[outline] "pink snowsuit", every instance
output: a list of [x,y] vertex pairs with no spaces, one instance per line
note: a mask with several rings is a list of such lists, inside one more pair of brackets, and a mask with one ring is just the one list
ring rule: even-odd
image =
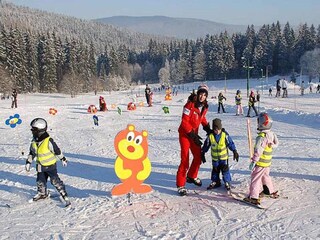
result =
[[[268,188],[270,193],[274,193],[274,187],[270,175],[269,177],[270,170],[270,166],[264,167],[256,165],[255,166],[251,174],[251,180],[249,196],[251,198],[259,199],[259,194],[263,189],[263,185],[266,185]],[[259,164],[260,157],[263,153],[266,147],[276,148],[278,145],[278,139],[276,135],[270,130],[263,130],[257,134],[263,133],[266,135],[264,136],[258,135],[256,139],[256,142],[254,150],[254,154],[251,160],[251,161]]]

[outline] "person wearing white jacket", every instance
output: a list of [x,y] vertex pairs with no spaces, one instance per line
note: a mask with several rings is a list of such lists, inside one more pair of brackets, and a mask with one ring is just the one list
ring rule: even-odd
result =
[[287,85],[287,81],[284,79],[281,80],[281,81],[283,93],[282,97],[284,98],[288,97]]

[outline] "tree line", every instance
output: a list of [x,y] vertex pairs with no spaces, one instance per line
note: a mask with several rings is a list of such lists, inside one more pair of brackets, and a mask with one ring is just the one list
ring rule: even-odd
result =
[[194,40],[179,40],[161,41],[151,38],[145,49],[135,49],[128,44],[121,44],[117,45],[105,43],[103,51],[96,49],[97,43],[93,41],[87,42],[67,35],[63,36],[55,31],[31,31],[22,27],[4,24],[0,22],[0,91],[9,91],[13,88],[17,88],[19,92],[62,92],[69,93],[73,96],[80,92],[127,89],[132,84],[146,83],[181,84],[196,81],[237,78],[245,78],[248,67],[253,67],[249,75],[260,78],[267,70],[270,75],[300,72],[302,67],[313,77],[319,76],[319,67],[313,59],[320,59],[319,53],[320,43],[320,24],[317,29],[312,25],[302,24],[295,31],[288,23],[282,28],[279,22],[263,26],[256,30],[254,25],[248,26],[246,33],[237,33],[230,35],[226,32],[215,35],[210,35]]

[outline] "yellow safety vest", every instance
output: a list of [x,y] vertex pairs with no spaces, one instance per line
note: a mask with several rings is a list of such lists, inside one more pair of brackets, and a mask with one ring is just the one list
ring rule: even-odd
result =
[[227,160],[228,158],[228,150],[226,144],[226,134],[225,132],[221,132],[221,136],[219,142],[217,143],[215,139],[213,134],[210,134],[209,137],[211,145],[211,152],[212,160],[214,161],[223,160]]
[[37,161],[40,165],[45,166],[49,166],[55,164],[57,160],[56,159],[55,155],[50,151],[49,146],[49,141],[50,137],[46,137],[38,147],[35,141],[34,143],[33,141],[32,145],[37,155]]
[[241,103],[242,98],[240,94],[238,95],[236,95],[235,100],[236,105],[240,105]]
[[[264,150],[261,156],[260,157],[260,158],[256,164],[257,166],[264,167],[269,167],[271,164],[272,157],[272,153],[273,149],[267,145],[264,149]],[[266,134],[262,132],[257,135],[264,138]]]

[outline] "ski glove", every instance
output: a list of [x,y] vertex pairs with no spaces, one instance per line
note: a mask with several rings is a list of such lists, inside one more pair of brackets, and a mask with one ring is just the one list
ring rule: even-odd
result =
[[239,159],[239,155],[236,149],[235,151],[234,149],[233,154],[233,161],[234,159],[237,163]]
[[66,158],[64,157],[60,160],[62,161],[62,165],[65,167],[67,167],[67,162],[68,162]]
[[251,162],[249,166],[249,170],[252,171],[255,166],[255,162]]
[[198,135],[196,134],[192,131],[186,135],[189,135],[187,136],[191,138],[196,145],[201,146],[202,144],[202,140],[201,142],[202,138]]
[[31,167],[31,164],[30,163],[26,163],[25,168],[26,171],[29,172]]
[[209,122],[207,125],[203,127],[203,130],[206,131],[206,132],[208,136],[211,132],[210,125]]

